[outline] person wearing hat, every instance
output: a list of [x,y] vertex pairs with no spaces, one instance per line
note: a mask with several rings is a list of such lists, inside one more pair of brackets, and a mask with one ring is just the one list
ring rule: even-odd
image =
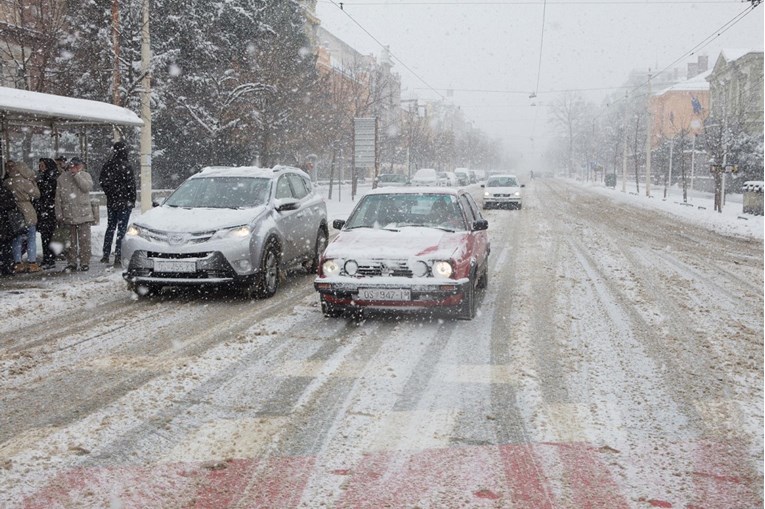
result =
[[91,254],[91,225],[94,221],[89,194],[93,187],[93,181],[90,175],[84,168],[84,163],[80,157],[72,157],[68,164],[66,170],[57,178],[57,190],[55,198],[55,210],[57,222],[69,226],[69,240],[70,248],[67,255],[67,265],[64,271],[71,272],[77,269],[79,259],[79,270],[84,271],[89,270]]
[[113,146],[111,158],[103,165],[99,178],[99,182],[107,201],[107,212],[108,220],[104,240],[101,263],[109,263],[113,238],[116,229],[115,257],[114,263],[119,265],[121,257],[121,244],[125,235],[131,212],[135,205],[136,199],[136,183],[134,171],[128,160],[128,145],[123,141],[116,141]]

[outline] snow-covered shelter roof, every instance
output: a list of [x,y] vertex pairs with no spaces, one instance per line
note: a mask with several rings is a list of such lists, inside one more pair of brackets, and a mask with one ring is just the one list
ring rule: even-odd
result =
[[0,120],[6,125],[44,125],[48,126],[52,124],[91,125],[143,126],[143,122],[135,113],[125,108],[102,102],[28,91],[4,87],[0,87]]

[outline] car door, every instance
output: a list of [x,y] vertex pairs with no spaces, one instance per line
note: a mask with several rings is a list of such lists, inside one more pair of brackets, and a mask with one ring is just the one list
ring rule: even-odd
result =
[[321,219],[320,201],[311,191],[310,185],[305,178],[296,173],[292,173],[288,175],[290,181],[294,197],[300,200],[300,207],[297,212],[296,217],[298,219],[294,232],[296,243],[296,257],[309,258],[313,256],[317,232]]
[[[298,250],[298,239],[300,235],[301,229],[300,223],[301,219],[301,210],[299,205],[297,209],[291,210],[275,210],[275,220],[277,224],[277,229],[282,233],[282,259],[283,263],[288,264],[296,258]],[[289,174],[283,174],[277,180],[275,192],[275,197],[277,204],[296,199],[289,178]]]

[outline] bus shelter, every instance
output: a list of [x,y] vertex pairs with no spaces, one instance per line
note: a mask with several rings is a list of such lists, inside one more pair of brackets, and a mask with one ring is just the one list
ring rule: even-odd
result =
[[59,153],[59,134],[61,130],[77,130],[80,142],[80,153],[87,164],[88,158],[87,128],[94,126],[112,126],[117,129],[125,127],[141,127],[144,123],[135,113],[125,108],[102,102],[28,91],[4,87],[0,87],[0,130],[2,134],[2,160],[0,166],[0,174],[3,170],[6,155],[10,153],[10,131],[15,128],[36,127],[50,129],[53,139],[55,154]]

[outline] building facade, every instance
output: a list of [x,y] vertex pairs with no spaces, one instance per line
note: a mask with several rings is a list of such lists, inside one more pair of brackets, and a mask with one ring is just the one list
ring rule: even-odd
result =
[[763,51],[741,50],[732,50],[728,49],[721,52],[711,72],[707,78],[710,88],[710,113],[712,117],[728,122],[739,122],[745,131],[752,135],[762,137],[763,130]]

